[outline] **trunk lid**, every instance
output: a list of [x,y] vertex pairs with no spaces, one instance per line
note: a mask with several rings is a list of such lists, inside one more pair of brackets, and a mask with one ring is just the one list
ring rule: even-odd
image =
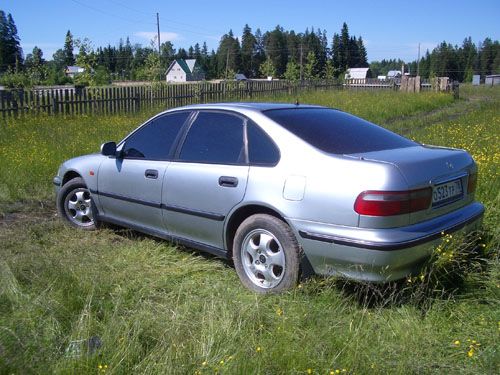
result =
[[430,186],[433,190],[433,202],[429,209],[410,214],[410,224],[425,220],[452,211],[469,203],[473,197],[467,194],[467,184],[469,174],[477,169],[471,156],[466,152],[462,150],[428,146],[416,146],[404,148],[363,153],[351,155],[366,160],[391,164],[400,171],[407,182],[409,190],[424,188]]

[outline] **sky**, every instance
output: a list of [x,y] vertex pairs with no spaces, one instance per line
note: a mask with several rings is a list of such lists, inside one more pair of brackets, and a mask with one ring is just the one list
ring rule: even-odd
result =
[[187,49],[190,45],[207,43],[209,50],[217,48],[220,38],[231,29],[235,36],[241,36],[244,25],[248,24],[254,33],[258,27],[263,32],[272,30],[278,25],[298,33],[312,28],[326,30],[330,46],[334,33],[339,33],[343,23],[347,23],[350,35],[362,36],[370,61],[393,58],[400,58],[407,62],[417,59],[419,43],[423,55],[427,49],[431,50],[443,41],[460,45],[465,37],[471,37],[476,44],[488,37],[498,41],[500,37],[500,0],[477,0],[473,1],[455,0],[382,1],[292,0],[253,0],[241,2],[233,0],[188,1],[118,0],[1,0],[0,9],[13,16],[25,55],[31,52],[34,46],[41,48],[45,59],[50,60],[57,49],[62,48],[67,30],[71,31],[75,38],[88,38],[95,47],[119,44],[119,39],[129,37],[132,44],[150,45],[152,39],[157,32],[156,13],[159,12],[160,36],[161,41],[171,41],[176,49],[181,47]]

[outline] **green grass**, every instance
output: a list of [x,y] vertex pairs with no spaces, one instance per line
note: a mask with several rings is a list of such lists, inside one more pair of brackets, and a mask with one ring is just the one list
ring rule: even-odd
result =
[[[499,101],[497,91],[465,88],[465,99],[453,102],[449,95],[428,93],[413,96],[390,92],[312,92],[300,94],[300,102],[322,104],[344,109],[404,133],[421,142],[465,148],[476,158],[481,171],[477,196],[487,207],[485,222],[486,232],[477,253],[469,254],[457,239],[445,237],[431,264],[418,276],[400,283],[383,286],[349,283],[334,279],[315,278],[305,281],[296,289],[282,295],[258,296],[243,288],[231,266],[225,261],[127,230],[107,229],[90,234],[67,228],[55,217],[51,181],[59,163],[70,157],[93,151],[105,140],[118,140],[151,114],[75,118],[47,117],[22,119],[0,130],[0,374],[21,373],[66,373],[271,374],[328,374],[332,371],[347,374],[475,374],[499,373],[500,299],[500,268],[498,263],[499,141]],[[95,351],[82,350],[77,357],[64,353],[71,342],[92,337],[100,337],[103,345]],[[278,97],[277,101],[290,101],[296,98]]]

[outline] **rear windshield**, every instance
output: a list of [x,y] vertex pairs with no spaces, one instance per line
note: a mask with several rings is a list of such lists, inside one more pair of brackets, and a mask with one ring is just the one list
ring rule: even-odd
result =
[[264,114],[300,138],[317,148],[328,153],[339,154],[353,154],[415,146],[415,143],[403,137],[365,120],[341,111],[324,108],[295,108],[289,109],[266,110]]

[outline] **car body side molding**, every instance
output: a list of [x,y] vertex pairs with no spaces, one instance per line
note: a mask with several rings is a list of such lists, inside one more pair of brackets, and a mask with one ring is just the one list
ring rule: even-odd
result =
[[99,195],[128,202],[139,204],[151,207],[159,208],[167,210],[205,218],[217,221],[224,221],[225,215],[209,212],[197,210],[190,209],[182,207],[147,201],[125,196],[115,194],[111,193],[103,192],[90,189],[91,194]]

